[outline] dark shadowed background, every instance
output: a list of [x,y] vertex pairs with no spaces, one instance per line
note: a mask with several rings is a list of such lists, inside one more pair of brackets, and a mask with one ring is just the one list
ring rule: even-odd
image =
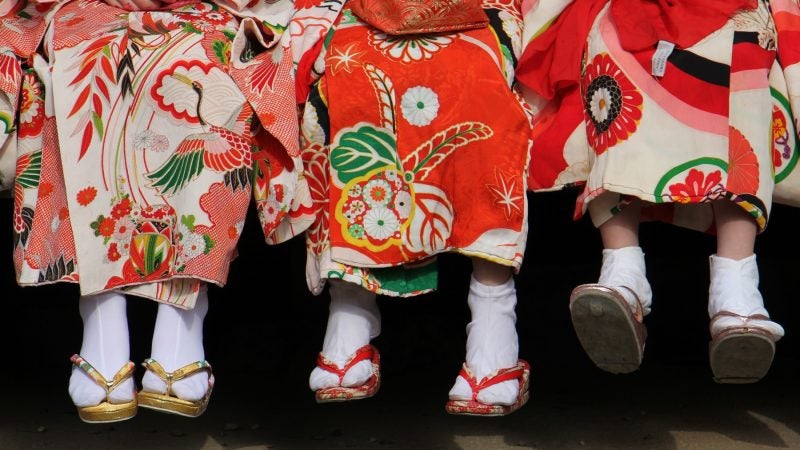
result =
[[[706,304],[709,254],[715,250],[712,236],[656,223],[644,224],[640,232],[654,294],[654,312],[646,319],[649,335],[642,369],[631,375],[609,375],[595,368],[582,351],[569,322],[568,299],[573,286],[597,280],[600,263],[600,237],[588,220],[571,221],[575,192],[530,195],[530,230],[524,267],[517,277],[520,355],[532,364],[532,397],[527,406],[509,417],[492,419],[448,416],[443,405],[464,356],[465,326],[470,316],[465,302],[470,269],[466,258],[447,254],[440,258],[440,291],[413,299],[378,298],[383,316],[383,334],[373,342],[381,349],[384,383],[376,397],[355,403],[316,405],[306,382],[322,342],[327,315],[327,292],[315,298],[307,290],[304,277],[305,251],[302,237],[278,246],[265,245],[254,214],[250,214],[226,288],[210,288],[211,307],[205,329],[206,352],[218,380],[207,414],[194,420],[162,415],[142,409],[132,421],[110,425],[87,425],[80,422],[68,397],[69,356],[80,349],[81,333],[77,286],[61,285],[21,289],[15,284],[11,254],[11,220],[2,220],[0,254],[4,255],[0,331],[5,360],[0,371],[0,449],[177,448],[432,448],[449,449],[472,448],[800,448],[800,339],[798,210],[775,205],[768,229],[757,241],[762,290],[772,317],[787,328],[770,374],[757,385],[721,386],[713,383],[707,360],[708,339]],[[130,296],[128,304],[133,360],[138,363],[148,355],[157,304]],[[10,219],[12,208],[10,199],[0,200],[0,215]]]

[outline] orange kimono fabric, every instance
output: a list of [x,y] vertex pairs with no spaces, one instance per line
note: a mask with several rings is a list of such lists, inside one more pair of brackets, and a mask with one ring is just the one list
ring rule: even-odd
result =
[[[345,11],[342,22],[335,30],[325,58],[326,72],[318,88],[320,104],[310,101],[314,116],[322,127],[329,121],[328,172],[312,192],[316,203],[323,205],[319,216],[324,223],[313,226],[309,239],[310,256],[319,258],[317,277],[344,277],[383,294],[406,295],[413,293],[381,289],[378,280],[363,278],[361,269],[397,266],[420,261],[441,252],[453,251],[518,268],[523,258],[526,231],[526,168],[530,138],[529,119],[505,79],[506,59],[491,28],[448,34],[390,36],[355,20]],[[323,146],[311,141],[303,152],[308,167],[325,156]]]

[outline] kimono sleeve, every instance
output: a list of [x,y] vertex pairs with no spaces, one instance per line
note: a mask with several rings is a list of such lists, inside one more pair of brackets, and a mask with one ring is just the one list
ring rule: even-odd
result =
[[[522,0],[523,26],[522,42],[525,46],[517,68],[518,88],[533,112],[533,143],[528,174],[528,190],[536,192],[547,192],[583,184],[587,179],[589,168],[589,146],[583,127],[583,107],[578,83],[570,77],[566,67],[580,67],[580,50],[583,46],[595,9],[586,9],[587,1],[560,0],[547,2],[536,0]],[[580,15],[583,32],[578,32],[573,19]]]
[[25,61],[31,59],[39,46],[46,28],[48,14],[55,10],[59,1],[54,0],[34,2],[30,0],[3,0],[0,4],[0,73],[0,190],[11,189],[14,181],[17,141],[16,131],[18,127],[23,65]]
[[303,231],[292,224],[292,217],[303,209],[309,198],[307,185],[302,178],[303,167],[299,149],[299,130],[290,35],[275,31],[281,28],[275,22],[267,26],[264,17],[289,21],[290,16],[284,14],[282,3],[292,2],[279,2],[277,13],[270,15],[261,10],[244,12],[237,34],[233,41],[230,74],[254,111],[260,126],[254,127],[256,144],[253,155],[254,173],[253,193],[259,218],[266,241],[271,244],[283,242]]

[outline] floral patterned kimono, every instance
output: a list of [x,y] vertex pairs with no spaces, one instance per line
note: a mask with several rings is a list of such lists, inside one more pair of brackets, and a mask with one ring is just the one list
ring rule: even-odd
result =
[[[531,91],[526,96],[537,111],[534,128],[536,143],[532,156],[529,184],[533,190],[549,190],[575,185],[584,186],[576,206],[576,218],[582,216],[590,202],[598,202],[593,209],[595,226],[612,217],[632,196],[666,208],[645,208],[645,218],[657,218],[700,230],[713,230],[712,208],[685,208],[686,204],[703,204],[718,199],[729,199],[742,207],[755,219],[760,231],[765,228],[772,200],[798,203],[798,176],[794,170],[798,156],[792,106],[797,104],[788,94],[783,68],[796,62],[784,58],[794,36],[785,49],[781,46],[781,21],[771,15],[782,10],[784,27],[797,23],[797,2],[781,1],[767,3],[755,0],[724,23],[688,47],[674,46],[664,43],[634,51],[624,48],[612,11],[614,1],[560,0],[544,6],[535,2],[525,2],[526,48],[518,69],[519,81]],[[546,48],[545,42],[553,42],[559,30],[566,38]],[[579,75],[573,79],[567,74],[574,70]],[[582,37],[576,30],[586,29]]]
[[[510,89],[516,57],[520,51],[521,21],[518,2],[483,2],[491,27],[445,34],[390,36],[364,23],[346,6],[328,35],[299,59],[298,80],[313,80],[315,75],[323,74],[312,86],[305,105],[301,129],[302,155],[310,196],[306,214],[295,219],[309,227],[306,234],[308,253],[307,278],[311,291],[319,293],[326,278],[341,278],[383,295],[410,296],[436,288],[435,254],[450,251],[486,259],[518,269],[522,261],[527,233],[525,183],[531,125],[518,97]],[[303,13],[314,15],[313,7]]]
[[[282,214],[264,215],[266,209],[288,210],[299,176],[298,130],[289,38],[282,33],[292,13],[292,2],[252,2],[233,0],[214,3],[194,2],[171,11],[125,12],[95,0],[61,1],[53,4],[33,5],[24,0],[4,0],[0,30],[0,90],[3,96],[4,152],[16,154],[14,186],[15,268],[21,286],[63,281],[79,282],[83,296],[115,288],[190,309],[202,281],[224,285],[251,198],[254,194],[266,235],[270,237],[282,219]],[[8,120],[19,117],[14,134]],[[245,16],[237,12],[250,3]]]

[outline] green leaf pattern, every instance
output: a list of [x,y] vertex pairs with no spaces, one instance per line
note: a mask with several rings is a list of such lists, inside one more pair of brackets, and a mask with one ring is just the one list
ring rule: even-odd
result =
[[25,168],[16,178],[16,182],[23,188],[36,188],[39,184],[41,171],[42,151],[40,150],[30,154],[30,159],[28,164]]
[[390,166],[403,170],[397,158],[395,136],[387,130],[364,124],[353,129],[347,129],[337,135],[337,140],[334,144],[330,159],[332,167],[340,183],[345,184],[357,177],[378,168]]

